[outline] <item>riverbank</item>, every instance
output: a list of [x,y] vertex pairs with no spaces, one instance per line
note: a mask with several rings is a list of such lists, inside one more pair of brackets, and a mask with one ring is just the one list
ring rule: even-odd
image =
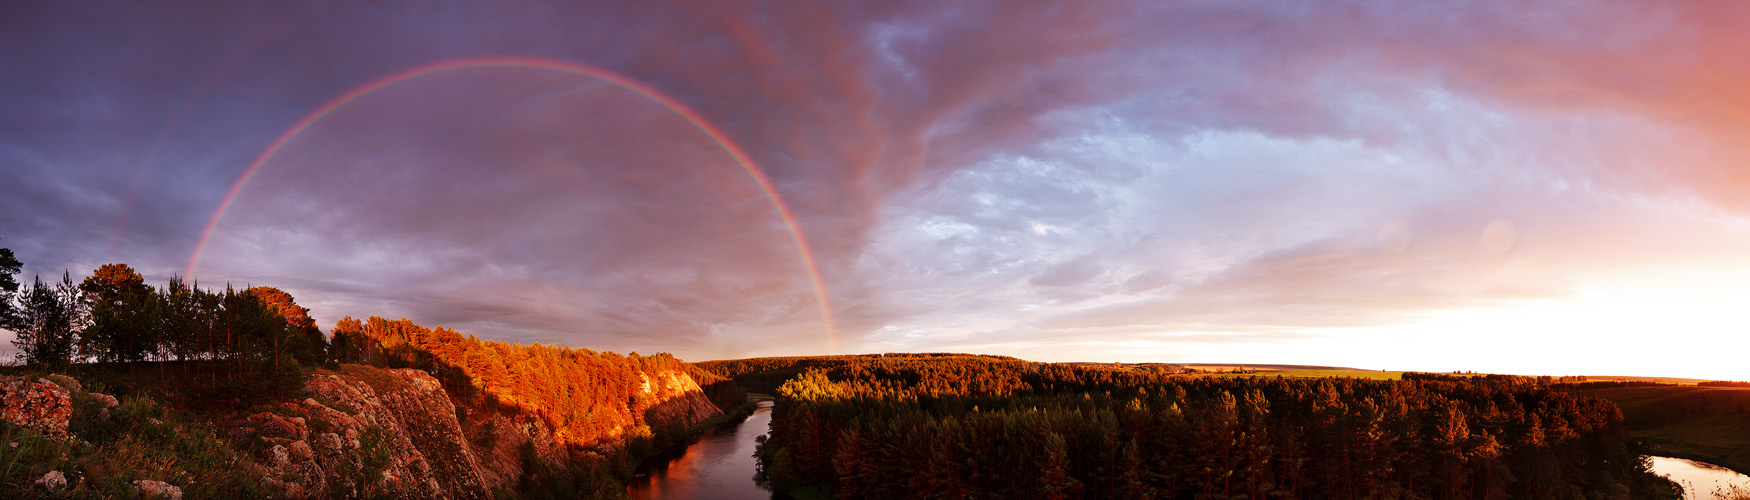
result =
[[1682,487],[1684,500],[1713,500],[1715,492],[1728,492],[1735,486],[1741,488],[1750,483],[1750,477],[1713,464],[1671,457],[1651,456],[1653,473],[1667,478]]

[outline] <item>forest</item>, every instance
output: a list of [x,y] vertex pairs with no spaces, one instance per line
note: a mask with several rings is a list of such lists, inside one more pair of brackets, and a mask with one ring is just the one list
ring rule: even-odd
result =
[[221,398],[271,389],[277,394],[300,383],[306,370],[327,361],[327,340],[291,295],[274,287],[256,286],[239,291],[227,284],[223,291],[208,290],[177,277],[156,288],[146,284],[142,276],[127,264],[106,263],[76,285],[67,271],[58,282],[44,282],[39,275],[31,283],[19,284],[13,276],[21,265],[9,250],[0,248],[0,325],[16,333],[13,343],[20,364],[56,370],[78,362],[136,363],[143,361],[175,361],[197,373],[206,390]]
[[1241,378],[1196,377],[1123,367],[1034,363],[1003,357],[935,354],[753,359],[699,364],[731,379],[759,381],[800,372],[779,386],[771,433],[760,449],[762,473],[779,488],[816,488],[836,498],[999,498],[1348,499],[1352,498],[1505,499],[1675,498],[1670,483],[1647,472],[1648,462],[1630,442],[1620,411],[1609,401],[1551,388],[1549,381],[1526,377],[1407,374],[1404,380]]

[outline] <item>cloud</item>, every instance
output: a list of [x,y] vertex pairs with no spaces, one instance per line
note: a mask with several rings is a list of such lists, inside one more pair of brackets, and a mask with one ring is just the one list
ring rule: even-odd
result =
[[[998,345],[1002,342],[1141,341],[1177,331],[1259,342],[1294,338],[1293,328],[1386,324],[1433,311],[1572,293],[1572,283],[1601,268],[1736,250],[1743,243],[1745,130],[1743,6],[1649,2],[1593,5],[1157,2],[1098,1],[1069,7],[1049,2],[894,2],[782,6],[546,4],[371,4],[10,7],[0,26],[0,55],[0,147],[0,236],[36,271],[127,261],[159,281],[180,270],[217,204],[260,148],[322,102],[374,78],[438,61],[493,54],[547,57],[599,66],[655,87],[693,108],[749,151],[793,209],[815,254],[847,348]],[[719,148],[665,111],[598,82],[513,71],[451,73],[398,86],[344,108],[295,140],[251,182],[219,227],[197,277],[205,283],[283,284],[327,323],[343,315],[396,315],[504,339],[651,351],[672,345],[685,356],[817,352],[829,344],[802,258],[769,201]]]

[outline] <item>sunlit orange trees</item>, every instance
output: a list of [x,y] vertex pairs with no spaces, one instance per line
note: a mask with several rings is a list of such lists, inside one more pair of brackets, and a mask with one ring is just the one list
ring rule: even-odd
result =
[[[625,455],[628,447],[657,447],[678,436],[680,429],[663,429],[675,423],[652,418],[652,407],[662,403],[645,397],[647,384],[656,383],[661,372],[693,373],[701,384],[727,383],[723,378],[689,367],[666,353],[646,356],[533,344],[515,344],[483,340],[441,327],[427,328],[406,319],[391,320],[375,316],[362,321],[349,317],[339,320],[333,330],[333,349],[338,361],[427,370],[439,378],[452,393],[540,416],[566,444]],[[744,395],[737,390],[729,394],[719,394],[712,402],[723,409],[743,402]]]

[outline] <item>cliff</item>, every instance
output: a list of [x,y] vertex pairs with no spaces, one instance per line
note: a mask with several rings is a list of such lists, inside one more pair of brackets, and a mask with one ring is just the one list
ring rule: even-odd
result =
[[671,370],[637,374],[644,382],[638,395],[624,409],[644,416],[635,426],[601,429],[606,439],[576,439],[575,433],[557,432],[546,420],[528,412],[463,405],[461,411],[438,379],[421,370],[345,365],[338,370],[324,370],[312,375],[304,386],[305,398],[248,416],[238,423],[233,438],[255,453],[266,474],[267,489],[292,497],[363,497],[489,499],[495,490],[512,491],[539,467],[564,470],[588,456],[616,456],[637,438],[651,436],[655,429],[685,430],[721,413],[686,373]]

